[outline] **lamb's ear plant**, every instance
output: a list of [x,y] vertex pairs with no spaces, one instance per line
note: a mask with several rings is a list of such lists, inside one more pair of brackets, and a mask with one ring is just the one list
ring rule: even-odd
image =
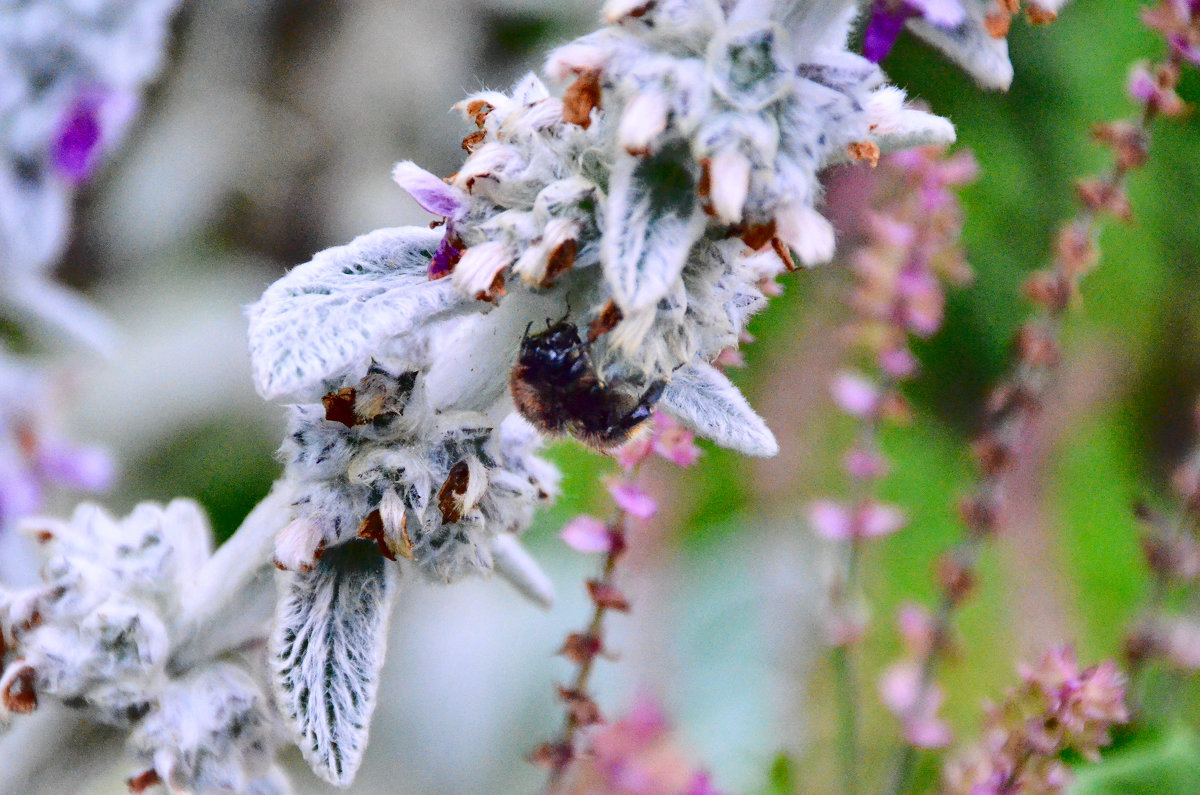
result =
[[[470,155],[445,181],[406,160],[392,175],[435,218],[434,229],[384,229],[322,254],[283,277],[249,310],[251,351],[259,391],[268,399],[295,401],[285,452],[292,520],[279,536],[276,557],[285,594],[272,644],[278,689],[305,755],[329,781],[349,783],[365,740],[382,647],[381,624],[395,566],[442,583],[496,570],[525,592],[549,600],[548,580],[515,540],[555,489],[555,470],[533,454],[540,434],[568,433],[607,452],[625,439],[651,407],[703,437],[748,455],[772,456],[779,448],[771,432],[713,361],[738,344],[749,318],[767,304],[762,285],[783,272],[829,260],[835,248],[833,228],[818,210],[823,167],[899,147],[950,142],[954,132],[947,121],[907,105],[876,65],[846,49],[857,7],[841,3],[737,3],[726,7],[714,2],[608,3],[603,28],[551,52],[545,72],[564,92],[557,96],[534,74],[522,78],[511,92],[482,91],[457,106],[475,127],[462,144]],[[346,637],[361,639],[361,664],[329,665]],[[555,783],[571,750],[573,720],[554,757]],[[372,594],[362,608],[342,590]]]
[[[406,580],[450,583],[495,572],[538,607],[551,606],[555,587],[519,538],[560,491],[560,473],[541,453],[546,440],[569,437],[619,461],[629,475],[609,482],[613,518],[576,517],[562,532],[571,548],[604,555],[599,578],[587,582],[591,617],[560,649],[576,670],[559,694],[567,710],[561,733],[531,752],[549,771],[549,792],[625,787],[616,773],[662,755],[667,722],[648,699],[615,723],[590,689],[593,665],[609,648],[604,621],[631,608],[618,580],[631,522],[650,520],[657,508],[631,474],[654,453],[685,467],[696,459],[695,437],[748,456],[773,457],[781,444],[727,374],[752,318],[781,290],[776,278],[832,260],[838,245],[822,180],[830,166],[877,167],[875,208],[853,258],[858,339],[877,381],[844,371],[832,386],[839,405],[860,423],[845,465],[856,492],[812,505],[811,525],[847,551],[832,592],[845,792],[862,789],[855,646],[865,628],[857,613],[860,543],[899,530],[904,514],[874,493],[884,465],[879,437],[882,424],[905,414],[898,383],[916,373],[907,335],[931,335],[941,322],[941,279],[962,283],[968,274],[955,244],[961,220],[950,189],[975,175],[970,155],[940,155],[955,140],[951,122],[909,102],[878,66],[904,29],[943,50],[984,88],[1006,88],[1014,77],[1004,37],[1017,4],[1008,0],[609,0],[598,30],[551,51],[542,72],[462,100],[465,162],[444,179],[405,159],[391,176],[433,218],[430,226],[379,229],[319,253],[278,280],[247,311],[254,384],[262,398],[287,406],[282,473],[267,497],[215,552],[203,510],[192,502],[144,503],[120,520],[87,503],[65,521],[34,517],[22,526],[43,560],[23,573],[37,584],[0,587],[0,731],[47,712],[59,730],[0,744],[0,764],[20,787],[29,776],[9,759],[98,725],[113,728],[132,754],[131,791],[286,793],[290,789],[274,757],[290,741],[319,778],[349,787],[367,751],[392,605]],[[0,8],[0,299],[33,326],[48,321],[102,348],[104,325],[46,276],[65,244],[70,196],[115,145],[161,55],[173,2],[29,0]],[[933,619],[910,612],[913,662],[889,691],[905,734],[890,791],[905,791],[916,749],[946,745],[934,678],[983,538],[996,529],[1000,481],[1057,357],[1056,329],[1092,259],[1092,223],[1100,212],[1124,213],[1121,183],[1144,156],[1148,121],[1179,109],[1173,90],[1180,65],[1200,60],[1196,5],[1169,3],[1150,16],[1172,45],[1168,62],[1134,78],[1133,91],[1146,108],[1139,123],[1100,130],[1119,155],[1111,177],[1081,186],[1084,216],[1064,232],[1055,268],[1031,281],[1029,293],[1046,315],[1021,334],[1018,373],[990,407],[998,426],[979,441],[983,486],[963,507],[969,537],[942,569],[943,604]],[[995,793],[1064,786],[1061,752],[1094,755],[1124,714],[1120,676],[1110,663],[1080,671],[1069,652],[1049,654],[990,715],[985,743],[946,768],[951,792],[1000,777]],[[37,511],[36,490],[49,483],[101,487],[109,474],[99,455],[29,431],[7,410],[40,374],[0,351],[0,530]],[[673,755],[650,782],[663,791],[712,792],[712,783]],[[1029,5],[1032,22],[1052,20],[1061,2]]]

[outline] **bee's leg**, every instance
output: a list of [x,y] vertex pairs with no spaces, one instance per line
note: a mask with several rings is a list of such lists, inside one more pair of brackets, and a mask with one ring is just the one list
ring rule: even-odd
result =
[[623,416],[617,419],[607,430],[605,435],[610,441],[610,445],[619,445],[625,441],[632,430],[651,417],[654,405],[658,402],[667,383],[661,380],[653,382],[631,410]]

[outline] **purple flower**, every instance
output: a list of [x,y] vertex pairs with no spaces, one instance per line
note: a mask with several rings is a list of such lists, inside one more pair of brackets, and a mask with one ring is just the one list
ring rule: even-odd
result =
[[114,480],[114,467],[110,457],[102,448],[72,445],[58,440],[46,440],[38,454],[36,464],[39,472],[46,481],[72,489],[93,492],[106,491]]
[[864,32],[863,56],[877,64],[889,54],[906,22],[914,17],[921,17],[931,24],[943,28],[951,28],[961,23],[965,17],[965,12],[957,0],[875,0]]
[[395,182],[412,196],[423,209],[435,215],[451,218],[455,217],[467,208],[468,197],[459,189],[446,183],[435,175],[421,168],[411,161],[402,161],[395,166],[392,175]]
[[451,273],[462,255],[462,251],[450,243],[451,233],[448,229],[446,234],[440,242],[431,260],[428,271],[428,275],[431,280],[445,277]]
[[102,133],[100,118],[100,102],[93,96],[83,96],[78,99],[68,112],[53,143],[52,156],[54,165],[61,174],[76,184],[83,183],[91,177],[97,165]]

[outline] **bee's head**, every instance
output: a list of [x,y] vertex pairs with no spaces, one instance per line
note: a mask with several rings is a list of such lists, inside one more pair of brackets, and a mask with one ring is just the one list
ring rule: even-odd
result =
[[548,321],[546,330],[530,336],[528,326],[522,340],[520,356],[521,361],[527,364],[539,364],[545,366],[554,366],[568,361],[573,351],[583,344],[575,326],[564,319],[557,322]]

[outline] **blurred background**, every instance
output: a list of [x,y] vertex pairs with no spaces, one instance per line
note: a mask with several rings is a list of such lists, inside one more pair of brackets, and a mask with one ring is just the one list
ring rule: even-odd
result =
[[[388,177],[393,162],[410,158],[441,175],[457,170],[465,126],[449,107],[471,90],[506,86],[539,63],[548,48],[593,28],[597,7],[582,0],[449,0],[433,3],[392,0],[224,0],[186,4],[177,21],[170,62],[129,142],[82,197],[76,233],[60,274],[117,320],[122,337],[113,360],[81,359],[74,365],[74,437],[108,446],[122,475],[107,503],[121,513],[140,500],[192,496],[208,508],[219,536],[230,534],[276,477],[284,411],[259,400],[251,386],[242,309],[288,268],[370,229],[430,220]],[[725,792],[765,792],[776,756],[786,751],[806,792],[832,791],[834,733],[821,616],[824,551],[800,518],[806,501],[844,488],[837,462],[853,430],[830,406],[827,383],[842,357],[835,330],[846,321],[845,274],[835,266],[785,277],[784,294],[753,322],[746,368],[732,373],[776,433],[783,452],[771,461],[752,461],[710,447],[689,471],[652,466],[651,487],[665,508],[637,531],[621,580],[635,608],[608,621],[619,661],[599,663],[595,694],[607,713],[619,716],[644,691],[661,701],[687,753]],[[1156,127],[1151,166],[1129,185],[1136,222],[1104,229],[1102,266],[1085,282],[1082,307],[1068,321],[1066,359],[1035,460],[1017,480],[1012,531],[986,551],[981,588],[962,614],[960,652],[945,671],[948,716],[959,736],[973,736],[984,697],[999,698],[1015,680],[1015,663],[1061,641],[1073,642],[1085,663],[1120,653],[1124,630],[1148,591],[1131,506],[1138,497],[1165,506],[1167,474],[1192,443],[1192,411],[1200,384],[1200,122],[1189,116]],[[986,390],[1006,370],[1011,335],[1029,308],[1019,294],[1024,275],[1045,264],[1057,225],[1074,211],[1072,180],[1101,169],[1108,154],[1089,141],[1090,123],[1130,114],[1123,89],[1131,62],[1158,55],[1158,39],[1140,25],[1134,0],[1077,0],[1049,27],[1015,24],[1010,40],[1017,77],[1008,95],[984,93],[933,51],[905,36],[884,66],[894,81],[953,121],[982,167],[982,178],[961,192],[973,285],[952,292],[942,332],[917,346],[924,373],[909,386],[914,422],[884,437],[894,467],[884,495],[907,510],[911,525],[870,549],[865,570],[875,626],[864,665],[868,778],[876,781],[893,749],[894,723],[871,696],[879,670],[901,653],[891,618],[905,600],[933,601],[932,562],[959,534],[955,504],[973,478],[968,449]],[[560,599],[549,613],[530,606],[498,580],[407,589],[397,611],[372,741],[353,793],[535,792],[543,774],[523,759],[561,724],[554,688],[571,670],[554,651],[589,615],[582,583],[599,562],[566,548],[556,533],[575,512],[608,513],[602,479],[615,465],[569,443],[551,452],[565,473],[563,497],[529,532],[528,543],[555,580]],[[1182,787],[1144,791],[1198,791],[1197,693],[1179,688],[1177,717],[1145,737],[1125,738],[1122,754],[1171,766]],[[299,792],[327,792],[296,756],[289,765]],[[1200,100],[1200,82],[1189,72],[1179,92],[1188,100]],[[129,772],[123,761],[112,769],[112,788]]]

